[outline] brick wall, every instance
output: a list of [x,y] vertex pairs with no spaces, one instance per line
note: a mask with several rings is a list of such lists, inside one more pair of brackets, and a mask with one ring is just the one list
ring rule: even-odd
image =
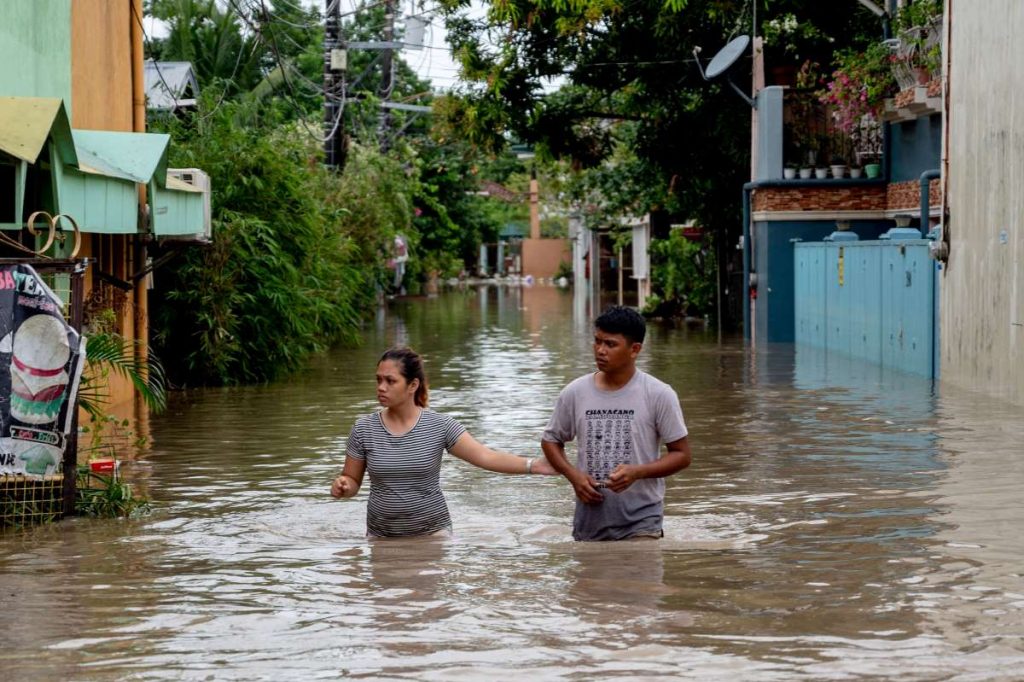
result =
[[[756,212],[806,211],[844,211],[859,210],[870,211],[917,210],[920,202],[920,184],[917,180],[879,186],[821,187],[805,187],[793,188],[775,187],[755,189],[752,198],[752,210]],[[930,184],[930,205],[934,207],[941,205],[940,181],[934,178]]]
[[[920,181],[908,181],[907,182],[891,183],[887,186],[887,210],[918,210],[920,203]],[[932,207],[941,205],[941,192],[939,179],[932,179],[930,183],[930,192],[929,201]]]
[[867,186],[830,187],[825,185],[820,188],[810,187],[788,188],[779,187],[754,189],[752,201],[752,208],[754,212],[769,211],[815,211],[886,210],[886,192],[884,187],[876,185]]

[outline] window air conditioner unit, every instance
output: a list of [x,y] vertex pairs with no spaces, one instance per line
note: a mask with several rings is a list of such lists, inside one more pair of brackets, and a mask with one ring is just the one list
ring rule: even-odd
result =
[[191,168],[169,169],[167,171],[168,176],[173,177],[202,191],[203,203],[203,231],[199,233],[186,235],[168,235],[161,238],[165,239],[172,239],[203,242],[208,244],[212,239],[211,216],[211,186],[209,174],[199,169]]

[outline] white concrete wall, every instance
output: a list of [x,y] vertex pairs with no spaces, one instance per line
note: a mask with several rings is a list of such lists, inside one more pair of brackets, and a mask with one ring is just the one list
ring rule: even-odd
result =
[[945,381],[1024,404],[1024,39],[1024,0],[947,0],[950,23],[948,141],[948,195],[950,218],[950,260],[941,278],[941,315],[940,319],[941,377]]

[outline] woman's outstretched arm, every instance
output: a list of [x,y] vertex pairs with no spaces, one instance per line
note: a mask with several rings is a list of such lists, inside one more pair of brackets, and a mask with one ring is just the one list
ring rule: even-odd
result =
[[336,498],[344,498],[351,497],[357,494],[361,486],[365,472],[366,464],[365,460],[362,460],[346,455],[345,464],[342,473],[332,481],[331,494]]
[[475,440],[469,433],[465,431],[450,450],[451,454],[478,467],[490,471],[509,474],[536,474],[553,475],[557,473],[543,456],[532,458],[522,457],[512,454],[492,450]]

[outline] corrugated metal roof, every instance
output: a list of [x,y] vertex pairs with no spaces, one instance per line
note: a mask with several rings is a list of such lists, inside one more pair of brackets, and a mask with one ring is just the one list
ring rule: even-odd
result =
[[[170,110],[184,106],[194,106],[199,87],[191,62],[171,62],[146,60],[144,64],[144,79],[147,103],[147,109]],[[191,89],[190,97],[182,97]]]
[[34,165],[38,158],[48,137],[52,137],[64,162],[73,164],[77,163],[75,148],[72,138],[69,120],[62,100],[53,98],[7,97],[0,97],[0,150]]
[[79,168],[88,173],[108,176],[145,184],[154,178],[163,186],[166,182],[167,152],[171,136],[164,134],[82,130],[74,130],[73,135],[79,161]]

